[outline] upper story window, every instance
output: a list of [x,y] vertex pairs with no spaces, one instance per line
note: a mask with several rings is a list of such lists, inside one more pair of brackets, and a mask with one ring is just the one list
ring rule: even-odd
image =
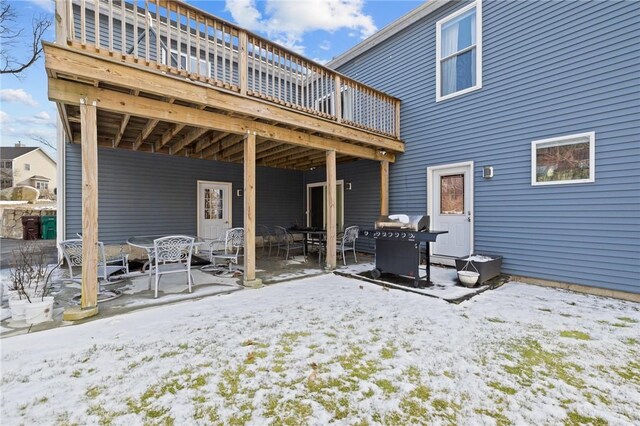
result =
[[12,168],[12,161],[10,160],[5,160],[1,162],[0,161],[1,168],[10,169]]
[[595,181],[595,132],[584,133],[542,140],[532,141],[532,185],[544,185],[578,183],[587,183]]
[[436,101],[445,100],[481,88],[482,82],[482,2],[479,0],[457,11],[436,23]]
[[26,171],[30,171],[30,164],[26,163],[24,165],[24,170]]

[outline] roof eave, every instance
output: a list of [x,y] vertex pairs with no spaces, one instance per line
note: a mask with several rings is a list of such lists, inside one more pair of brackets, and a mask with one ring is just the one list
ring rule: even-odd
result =
[[341,66],[369,50],[433,12],[454,0],[427,0],[424,4],[409,12],[358,44],[330,61],[325,65],[330,68],[335,69]]

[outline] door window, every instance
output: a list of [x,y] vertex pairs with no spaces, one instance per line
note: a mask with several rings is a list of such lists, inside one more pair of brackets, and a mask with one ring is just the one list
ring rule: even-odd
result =
[[452,175],[441,176],[440,181],[440,214],[445,215],[455,215],[464,214],[465,209],[464,202],[464,174],[456,174]]
[[204,219],[223,219],[223,189],[218,189],[204,188]]

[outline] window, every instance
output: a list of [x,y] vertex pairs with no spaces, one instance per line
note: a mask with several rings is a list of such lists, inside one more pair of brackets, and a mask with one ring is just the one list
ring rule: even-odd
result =
[[48,189],[48,183],[46,182],[36,182],[36,189]]
[[532,185],[542,185],[576,183],[587,183],[595,181],[595,132],[584,133],[536,141],[532,141]]
[[6,161],[2,161],[0,164],[2,168],[11,169],[12,167],[12,161],[10,160]]
[[24,170],[26,171],[30,171],[30,164],[26,163],[24,165]]
[[0,189],[3,189],[11,187],[13,182],[12,183],[12,179],[4,178],[2,178],[0,182]]
[[481,88],[482,82],[482,1],[478,0],[436,23],[436,101],[444,100],[453,97]]
[[457,174],[455,175],[451,175],[441,176],[440,185],[440,215],[459,215],[464,214],[465,209],[464,204],[464,174]]

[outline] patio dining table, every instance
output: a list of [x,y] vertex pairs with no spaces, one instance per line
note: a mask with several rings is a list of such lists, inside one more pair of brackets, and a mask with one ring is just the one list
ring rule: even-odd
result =
[[305,253],[309,253],[309,243],[313,242],[318,244],[318,258],[319,264],[321,263],[322,251],[322,247],[326,240],[327,235],[326,230],[320,230],[312,228],[300,228],[296,229],[289,229],[292,234],[298,233],[303,235],[304,237]]

